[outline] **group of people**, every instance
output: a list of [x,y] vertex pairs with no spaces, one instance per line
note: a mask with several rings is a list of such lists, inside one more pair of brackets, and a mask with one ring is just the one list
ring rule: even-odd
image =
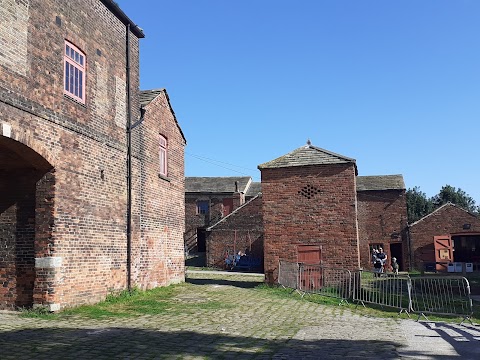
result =
[[[388,257],[386,253],[384,251],[381,247],[377,249],[373,249],[372,257],[374,269],[374,272],[378,274],[385,272],[385,268],[387,263]],[[392,264],[391,262],[393,273],[398,275],[399,265],[396,258],[392,256]]]

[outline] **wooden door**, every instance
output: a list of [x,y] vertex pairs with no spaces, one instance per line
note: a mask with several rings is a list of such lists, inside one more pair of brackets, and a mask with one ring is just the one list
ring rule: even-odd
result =
[[320,265],[321,261],[321,249],[319,245],[298,245],[297,254],[297,262],[312,265]]
[[232,212],[233,208],[233,198],[224,198],[223,201],[223,216],[227,216],[228,215]]
[[436,270],[439,271],[446,272],[447,270],[448,263],[453,262],[453,245],[452,240],[450,235],[443,235],[441,236],[434,236],[434,246],[436,266]]
[[[297,262],[304,264],[299,268],[301,269],[299,282],[301,290],[309,292],[317,291],[321,289],[322,281],[321,270],[320,266],[321,262],[321,247],[318,245],[299,245],[297,249]],[[310,265],[316,265],[314,266],[308,266]]]

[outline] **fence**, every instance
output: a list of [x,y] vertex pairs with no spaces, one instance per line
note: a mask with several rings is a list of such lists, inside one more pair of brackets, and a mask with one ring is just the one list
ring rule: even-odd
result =
[[455,276],[435,277],[431,276],[421,276],[423,277],[412,278],[410,291],[411,305],[411,311],[416,313],[420,316],[426,317],[425,314],[449,315],[463,316],[463,320],[470,320],[473,312],[473,306],[470,294],[470,288],[468,280],[465,277]]
[[278,283],[287,288],[295,289],[303,294],[308,293],[313,293],[325,296],[337,298],[346,301],[351,297],[351,282],[352,276],[349,270],[329,268],[318,265],[308,265],[301,263],[293,263],[280,260],[279,264]]
[[317,265],[300,264],[299,269],[299,290],[305,293],[313,293],[321,295],[340,299],[343,301],[347,301],[351,296],[351,288],[352,278],[350,270],[330,268]]
[[367,303],[397,309],[401,312],[418,314],[418,319],[422,316],[426,318],[426,314],[431,314],[463,317],[463,321],[468,320],[472,323],[471,318],[473,311],[469,282],[466,278],[457,276],[423,276],[411,278],[407,275],[397,275],[384,273],[380,274],[367,271],[352,272],[342,269],[336,269],[315,265],[280,261],[278,283],[282,286],[296,290],[304,294],[311,293],[338,298],[344,301],[352,300],[358,304],[365,305]]
[[288,262],[280,260],[279,265],[278,278],[278,282],[282,287],[298,290],[299,272],[299,264],[297,263]]
[[384,273],[380,274],[367,271],[359,271],[355,273],[354,282],[353,301],[359,304],[365,305],[367,303],[398,309],[400,313],[403,312],[409,313],[410,309],[409,284],[410,279],[408,276],[389,274]]

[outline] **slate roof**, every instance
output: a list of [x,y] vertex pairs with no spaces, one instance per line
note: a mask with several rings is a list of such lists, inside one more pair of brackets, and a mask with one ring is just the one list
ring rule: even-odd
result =
[[301,147],[285,155],[265,163],[258,165],[259,170],[264,169],[279,168],[300,166],[319,165],[354,163],[357,174],[356,160],[318,147],[311,145],[308,141],[307,145]]
[[171,105],[169,97],[167,92],[166,89],[162,88],[161,89],[143,90],[142,89],[139,93],[139,100],[141,107],[145,107],[161,94],[164,94],[165,96],[171,112],[186,145],[186,139],[182,130],[179,124],[174,111]]
[[244,195],[247,197],[253,197],[261,193],[261,182],[252,182],[249,187],[246,194]]
[[356,181],[356,187],[357,191],[382,190],[404,190],[406,189],[404,181],[403,176],[399,174],[395,175],[368,176],[357,176]]
[[251,177],[185,177],[185,193],[235,193],[235,181],[239,181],[238,182],[239,191],[245,193],[250,185],[251,181]]
[[419,223],[424,221],[430,217],[435,215],[437,213],[448,207],[453,207],[458,209],[464,212],[470,216],[476,219],[478,219],[478,217],[474,214],[473,214],[457,205],[450,202],[447,202],[436,209],[429,214],[426,215],[420,219],[408,225],[410,227],[412,227]]

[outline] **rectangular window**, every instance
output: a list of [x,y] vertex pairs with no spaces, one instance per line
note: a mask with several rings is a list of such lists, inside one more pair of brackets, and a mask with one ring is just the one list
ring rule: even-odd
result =
[[160,135],[159,146],[159,160],[160,170],[159,168],[160,175],[167,176],[167,140],[164,136]]
[[208,214],[209,212],[209,201],[198,201],[197,204],[197,214]]
[[85,102],[85,65],[86,61],[85,56],[79,49],[69,42],[65,40],[64,67],[64,77],[65,81],[64,86],[64,93],[67,95],[84,104]]

